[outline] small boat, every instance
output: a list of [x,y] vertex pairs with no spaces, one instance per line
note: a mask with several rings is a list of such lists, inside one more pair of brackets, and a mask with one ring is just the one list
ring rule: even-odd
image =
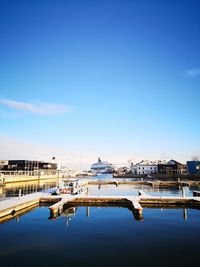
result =
[[67,194],[74,195],[84,193],[86,193],[88,189],[86,185],[87,185],[87,183],[78,179],[60,179],[59,182],[58,188],[53,193],[53,195]]

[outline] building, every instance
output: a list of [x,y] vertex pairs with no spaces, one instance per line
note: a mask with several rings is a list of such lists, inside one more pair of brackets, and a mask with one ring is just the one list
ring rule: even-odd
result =
[[130,169],[129,168],[124,166],[125,167],[120,167],[116,169],[118,170],[114,171],[119,175],[124,175],[130,173]]
[[131,169],[132,173],[137,174],[142,174],[149,175],[154,174],[158,172],[158,161],[154,161],[145,160],[141,161],[141,162],[134,165],[131,165]]
[[200,161],[187,161],[187,172],[190,174],[200,174]]
[[1,160],[0,163],[0,172],[4,173],[9,172],[27,174],[31,174],[31,175],[35,174],[38,175],[42,174],[40,175],[56,174],[57,172],[57,163],[40,161],[20,160]]
[[173,175],[176,174],[182,174],[186,173],[186,166],[183,164],[176,161],[172,159],[168,161],[163,161],[158,163],[158,173],[163,174]]

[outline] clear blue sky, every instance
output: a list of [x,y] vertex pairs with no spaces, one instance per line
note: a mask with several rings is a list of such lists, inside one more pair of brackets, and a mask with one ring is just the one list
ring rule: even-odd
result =
[[[195,0],[70,0],[0,0],[0,30],[1,34],[0,51],[0,133],[3,137],[22,141],[31,144],[54,146],[78,151],[84,158],[84,153],[90,153],[96,157],[100,155],[105,159],[114,160],[113,154],[132,156],[139,154],[156,158],[174,155],[177,160],[189,159],[194,155],[200,155],[200,50],[200,1]],[[0,157],[7,158],[6,153]],[[13,159],[15,154],[13,149]]]

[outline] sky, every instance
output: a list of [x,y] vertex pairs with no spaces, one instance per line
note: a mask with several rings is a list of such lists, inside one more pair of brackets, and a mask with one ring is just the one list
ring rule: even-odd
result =
[[31,159],[50,160],[54,155],[57,161],[70,167],[87,168],[100,157],[115,164],[126,164],[131,160],[135,163],[143,159],[173,159],[184,162],[200,155],[200,125],[199,121],[200,109],[200,1],[196,0],[17,0],[0,0],[0,30],[1,34],[0,49],[0,159]]

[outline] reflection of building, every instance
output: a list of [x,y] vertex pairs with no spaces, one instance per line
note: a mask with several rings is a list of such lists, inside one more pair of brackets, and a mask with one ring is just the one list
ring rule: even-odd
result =
[[185,165],[178,162],[174,160],[169,160],[171,161],[164,161],[159,163],[158,166],[158,172],[162,174],[181,174],[186,173],[186,169]]
[[33,172],[43,174],[56,174],[57,170],[57,164],[55,163],[46,162],[42,161],[38,161],[22,160],[3,160],[5,161],[0,161],[0,171],[5,172]]
[[187,170],[189,174],[200,174],[200,161],[187,161]]
[[114,169],[112,165],[113,164],[111,164],[106,161],[107,162],[102,162],[100,158],[98,158],[98,162],[93,164],[92,163],[91,170],[92,172],[97,173],[113,173]]

